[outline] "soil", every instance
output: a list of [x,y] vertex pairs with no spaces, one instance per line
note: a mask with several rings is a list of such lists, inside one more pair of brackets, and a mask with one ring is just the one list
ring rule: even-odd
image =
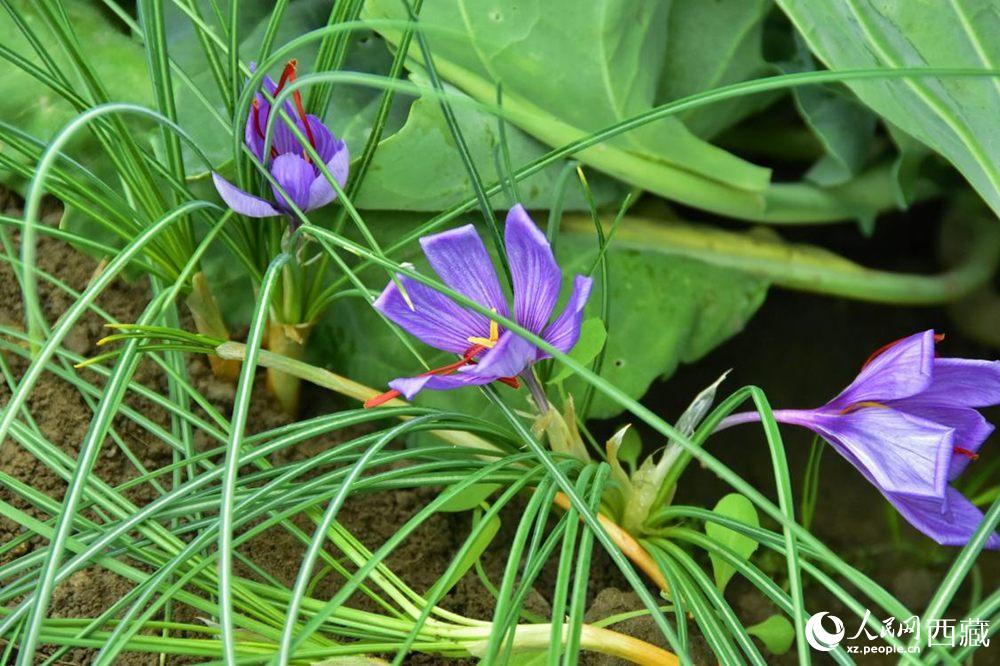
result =
[[[667,383],[656,385],[644,402],[669,418],[679,414],[693,395],[731,367],[730,388],[753,382],[763,388],[774,405],[807,407],[820,404],[852,378],[861,360],[884,342],[930,326],[948,331],[949,319],[942,310],[891,308],[775,291],[744,332],[695,365],[684,367]],[[823,460],[819,501],[813,527],[815,535],[916,610],[928,601],[955,551],[936,547],[902,522],[900,542],[892,539],[881,497],[846,463],[828,451]],[[444,570],[470,527],[466,514],[437,514],[425,523],[387,561],[418,593],[427,590]],[[339,519],[370,548],[376,548],[406,520],[435,496],[433,488],[355,496],[346,504]],[[73,457],[91,418],[91,408],[71,386],[47,373],[33,391],[28,407],[47,437]],[[130,589],[129,582],[93,566],[75,574],[55,590],[50,614],[59,617],[95,617]],[[743,472],[749,483],[773,496],[770,460],[762,435],[749,429],[728,431],[713,441],[713,454]],[[598,546],[592,567],[588,621],[642,607],[637,598]],[[260,567],[285,583],[292,584],[303,549],[289,534],[273,530],[248,544],[244,552]],[[0,448],[0,470],[60,500],[66,484],[9,438]],[[83,289],[95,271],[95,262],[60,243],[43,238],[39,242],[39,264],[77,289]],[[465,577],[441,605],[469,617],[489,619],[494,604],[490,594],[473,575]],[[146,301],[147,284],[142,280],[130,283],[117,281],[98,303],[121,321],[134,321]],[[705,470],[690,469],[675,501],[711,506],[728,490]],[[149,469],[171,463],[170,450],[121,418],[115,427]],[[0,321],[11,326],[23,321],[20,289],[8,262],[0,263]],[[746,585],[735,581],[726,595],[748,625],[763,620],[776,612]],[[94,472],[109,483],[122,483],[137,472],[112,441],[105,444]],[[220,408],[231,404],[233,388],[212,378],[203,359],[194,358],[189,367],[201,391]],[[86,315],[65,346],[80,355],[92,355],[105,332],[96,316]],[[807,433],[783,430],[794,484],[802,478],[810,439]],[[271,407],[262,382],[255,394],[253,431],[281,424],[285,418]],[[623,621],[612,628],[660,645],[666,645],[648,617]],[[69,306],[70,298],[40,282],[46,318],[51,323]],[[945,349],[947,355],[989,357],[996,353],[953,335]],[[490,580],[499,581],[507,560],[502,548],[488,548],[482,561]],[[304,417],[329,409],[330,397],[307,385],[304,395]],[[546,615],[553,577],[546,571],[528,608]],[[805,591],[812,607],[846,614],[844,607],[813,585]],[[985,591],[995,587],[1000,562],[994,553],[979,559]],[[292,458],[310,456],[336,442],[328,436],[311,441],[287,453]],[[145,362],[136,379],[163,391],[162,376]],[[518,507],[511,507],[495,545],[510,541]],[[79,648],[62,655],[60,663],[85,664],[93,653]],[[0,545],[19,536],[20,528],[0,517]],[[36,516],[45,515],[1,488],[0,498]],[[715,663],[697,636],[692,643],[696,663]],[[121,664],[155,664],[155,655],[123,654]],[[139,505],[150,500],[154,491],[140,485],[128,497]],[[0,564],[43,544],[34,538],[0,560]],[[862,255],[868,245],[844,233],[847,251]],[[334,576],[323,579],[315,594],[321,598],[334,592]],[[782,585],[782,562],[762,559],[761,566],[769,567]],[[415,654],[407,664],[457,663]],[[153,406],[132,401],[151,418],[167,421]],[[8,354],[11,371],[18,377],[26,365]],[[920,236],[912,228],[895,231],[902,240]],[[198,621],[189,609],[179,608],[180,620]],[[647,432],[643,438],[649,450],[661,445]],[[586,663],[607,664],[615,661],[588,655]],[[10,397],[6,384],[0,381],[0,402]],[[616,423],[595,424],[598,432],[609,431]],[[957,598],[968,599],[968,590],[962,589]],[[793,656],[775,660],[794,664]],[[823,239],[834,246],[842,238]]]

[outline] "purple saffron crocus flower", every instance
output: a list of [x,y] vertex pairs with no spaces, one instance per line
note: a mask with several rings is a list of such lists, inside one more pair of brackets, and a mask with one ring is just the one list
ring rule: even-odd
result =
[[[284,121],[277,119],[273,125],[271,150],[265,155],[265,132],[272,107],[264,95],[256,93],[245,125],[245,143],[260,162],[266,166],[285,194],[272,184],[273,202],[253,195],[237,187],[213,171],[213,180],[219,194],[229,207],[237,213],[256,218],[285,215],[292,219],[292,202],[300,210],[305,212],[327,205],[336,198],[336,191],[306,153],[304,148]],[[299,92],[293,92],[294,105],[285,101],[284,109],[308,141],[341,187],[346,183],[349,167],[349,154],[345,143],[334,136],[318,117],[305,113]],[[297,61],[291,60],[286,66],[277,85],[269,76],[264,78],[264,88],[273,99],[288,82],[295,80]]]
[[[928,330],[886,345],[870,357],[853,383],[827,404],[812,410],[775,410],[774,415],[777,421],[806,427],[823,437],[882,493],[910,523],[942,545],[965,545],[983,520],[982,512],[950,485],[975,458],[993,428],[975,408],[1000,404],[1000,361],[990,361],[935,357],[935,343],[944,338]],[[759,420],[758,412],[731,415],[720,424],[720,428]],[[1000,548],[1000,535],[994,533],[987,541],[987,548]]]
[[[410,306],[394,282],[390,282],[373,305],[386,317],[423,342],[438,349],[460,355],[456,362],[414,377],[399,378],[388,383],[392,390],[365,403],[365,407],[374,407],[400,395],[410,399],[423,389],[444,390],[502,381],[517,388],[517,376],[535,362],[549,356],[534,345],[508,330],[502,330],[489,318],[457,304],[451,298],[401,274],[399,280],[412,302]],[[510,210],[506,218],[505,241],[513,285],[513,320],[561,351],[568,352],[578,341],[584,308],[590,295],[592,279],[576,275],[571,293],[563,311],[550,322],[560,291],[562,275],[547,239],[519,203]],[[432,268],[448,287],[505,317],[511,316],[507,300],[490,257],[480,237],[472,225],[421,238],[421,245]]]

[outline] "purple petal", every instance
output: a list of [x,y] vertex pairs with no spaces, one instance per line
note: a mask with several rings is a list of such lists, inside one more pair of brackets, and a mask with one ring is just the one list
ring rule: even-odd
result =
[[[307,116],[309,122],[309,126],[312,131],[314,142],[314,148],[322,161],[325,163],[329,162],[336,152],[345,146],[343,141],[336,139],[327,126],[317,117],[311,114]],[[299,121],[300,130],[305,134],[305,130],[303,124]]]
[[281,213],[273,207],[271,203],[244,191],[229,182],[218,174],[213,172],[213,181],[220,196],[233,211],[246,216],[258,218],[280,215]]
[[[303,143],[309,141],[309,134],[300,118],[296,114],[289,117],[303,136],[303,140],[298,139],[287,122],[280,118],[276,118],[273,129],[273,146],[278,154],[292,153],[306,157],[306,152]],[[320,119],[313,115],[308,115],[309,127],[312,132],[313,146],[317,153],[324,162],[328,162],[338,147],[342,142],[338,141]]]
[[[923,402],[925,393],[915,397],[891,403],[892,407],[943,426],[954,429],[953,443],[955,447],[959,447],[971,454],[975,455],[994,429],[979,412],[972,408],[947,406],[935,403],[927,404]],[[957,452],[953,452],[947,480],[951,481],[958,477],[972,461],[969,456]]]
[[561,273],[546,237],[530,218],[524,208],[519,204],[510,210],[506,218],[505,241],[513,282],[515,319],[520,325],[535,333],[540,333],[548,321],[558,298],[561,284]]
[[[279,116],[275,118],[272,128],[272,146],[278,155],[289,153],[302,157],[305,155],[302,144],[284,119]],[[303,130],[301,123],[295,120],[294,115],[289,119],[297,124],[299,131]]]
[[[248,114],[245,126],[245,142],[247,146],[259,161],[264,162],[263,155],[263,147],[264,139],[261,135],[264,131],[266,115],[265,109],[270,107],[263,107],[263,97],[258,93],[255,98],[260,106],[255,118],[255,113],[252,105]],[[258,128],[258,121],[260,124]]]
[[[962,546],[966,544],[983,521],[983,513],[965,497],[954,488],[948,487],[944,499],[918,498],[886,494],[887,498],[907,521],[940,544],[951,546]],[[990,549],[1000,549],[1000,536],[995,531],[987,540],[985,548]]]
[[[420,243],[431,266],[445,284],[457,292],[484,306],[495,309],[503,316],[507,316],[508,306],[491,259],[474,226],[472,224],[421,238]],[[487,321],[485,328],[476,335],[479,337],[489,337],[489,325]]]
[[1000,404],[1000,361],[975,360],[954,358],[939,358],[934,361],[932,383],[919,397],[924,400],[949,405],[973,407],[984,407]]
[[813,412],[801,423],[819,433],[853,464],[871,476],[882,491],[921,497],[942,497],[947,484],[948,470],[953,454],[953,429],[891,408],[867,407],[843,415],[826,412]]
[[908,337],[896,343],[871,360],[862,370],[852,384],[828,404],[831,408],[840,409],[859,402],[868,401],[882,402],[910,397],[925,390],[932,383],[935,341],[933,329]]
[[290,211],[292,202],[302,211],[307,210],[309,202],[310,188],[315,176],[313,166],[297,155],[287,153],[278,156],[273,161],[270,168],[271,174],[287,195],[288,198],[280,191],[278,187],[272,184],[272,189],[280,207]]
[[477,364],[461,367],[459,373],[488,378],[492,381],[502,377],[513,377],[521,373],[536,357],[537,347],[510,331],[504,331],[500,336],[497,344],[479,357]]
[[[593,283],[592,279],[584,276],[575,276],[573,290],[564,309],[546,329],[542,335],[545,340],[564,353],[568,353],[578,341],[584,310],[590,295]],[[545,358],[549,356],[539,349],[539,358]]]
[[[263,87],[269,97],[273,99],[277,86],[276,81],[269,75],[265,75],[263,81]],[[295,109],[290,100],[286,100],[283,104],[284,109],[288,115],[294,119]],[[261,98],[262,104],[262,113],[270,111],[270,102],[262,95],[258,94]],[[266,115],[262,115],[262,120],[266,119]],[[267,105],[265,109],[263,105]]]
[[[265,162],[263,155],[264,137],[271,108],[271,104],[265,96],[258,92],[254,98],[258,108],[256,122],[253,106],[249,109],[245,127],[245,143],[260,161]],[[271,77],[266,75],[263,80],[263,88],[272,98],[276,87],[276,83]],[[289,102],[285,102],[284,107],[288,114],[293,114],[289,117],[294,118],[294,109]],[[276,125],[281,125],[280,120]],[[251,68],[252,73],[255,68]]]
[[[337,194],[324,174],[320,173],[313,181],[310,187],[308,210],[315,209],[327,205],[335,199]],[[346,185],[351,160],[345,143],[341,141],[339,143],[341,147],[326,164],[328,170],[342,188]]]
[[[275,90],[277,85],[274,79],[269,75],[265,74],[263,78],[263,87],[269,95],[273,96]],[[256,69],[256,63],[252,63],[252,66],[250,68],[251,73],[255,73]]]
[[486,384],[492,382],[495,378],[470,374],[453,374],[451,375],[427,375],[395,379],[389,382],[390,388],[398,390],[406,399],[410,400],[423,389],[437,390],[450,390],[469,386]]
[[412,301],[413,309],[407,304],[395,283],[390,282],[373,305],[388,318],[408,332],[430,346],[446,351],[461,354],[473,345],[467,339],[473,336],[479,336],[488,324],[487,318],[459,306],[446,296],[414,280],[399,275],[400,281]]

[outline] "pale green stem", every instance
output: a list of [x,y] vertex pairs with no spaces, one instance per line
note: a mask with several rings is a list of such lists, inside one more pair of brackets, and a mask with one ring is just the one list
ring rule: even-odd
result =
[[[584,650],[598,652],[645,666],[669,666],[680,663],[676,655],[651,644],[629,636],[591,625],[586,624],[581,626],[580,647]],[[552,642],[552,624],[534,624],[532,625],[520,625],[516,627],[511,649],[514,653],[547,650]],[[492,626],[465,629],[455,632],[448,632],[449,638],[482,636],[478,641],[464,644],[473,656],[479,657],[485,654]],[[570,628],[564,624],[562,628],[562,643],[566,642]]]
[[[294,376],[340,394],[363,402],[381,394],[376,390],[322,368],[265,350],[261,350],[258,356],[257,365]],[[459,431],[436,431],[435,434],[445,441],[454,445],[491,451],[499,450],[495,445],[470,433]],[[243,343],[226,342],[215,348],[215,352],[220,358],[242,362],[246,355],[246,347]],[[398,398],[385,403],[385,406],[405,406],[409,404]]]
[[546,414],[550,409],[550,405],[544,391],[535,375],[533,367],[530,366],[519,375],[521,379],[527,387],[538,410],[541,415]]
[[[625,216],[617,229],[614,242],[618,247],[696,259],[712,265],[737,270],[785,288],[867,301],[900,305],[928,305],[955,301],[986,283],[995,272],[1000,261],[1000,230],[995,221],[976,214],[968,219],[971,240],[962,262],[940,274],[929,276],[890,272],[864,267],[827,250],[811,245],[786,243],[770,230],[755,232],[734,232],[706,226]],[[591,236],[596,233],[591,217],[565,216],[561,227],[566,233]]]

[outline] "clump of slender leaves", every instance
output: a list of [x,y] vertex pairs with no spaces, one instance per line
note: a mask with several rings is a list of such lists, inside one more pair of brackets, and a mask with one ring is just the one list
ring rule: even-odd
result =
[[[55,498],[0,467],[0,515],[22,532],[0,547],[0,663],[58,663],[71,649],[88,648],[96,664],[113,664],[126,652],[196,658],[209,663],[402,663],[411,652],[503,663],[575,663],[583,649],[648,663],[688,662],[701,639],[721,663],[762,662],[790,649],[810,663],[804,623],[830,597],[877,633],[885,617],[965,615],[1000,621],[1000,594],[974,586],[972,602],[956,598],[1000,517],[992,465],[968,484],[987,519],[944,576],[927,608],[911,608],[811,532],[822,446],[814,445],[804,482],[794,481],[771,405],[757,387],[707,389],[679,419],[639,402],[653,381],[702,356],[744,327],[774,287],[894,304],[946,304],[983,291],[1000,262],[1000,155],[995,150],[1000,51],[974,16],[990,15],[985,2],[957,3],[953,12],[909,2],[829,4],[813,0],[461,2],[457,0],[162,1],[0,0],[0,84],[0,180],[24,197],[23,212],[0,216],[0,245],[23,295],[25,322],[0,324],[0,370],[10,396],[0,418],[0,439],[25,450],[67,487]],[[434,279],[420,262],[418,238],[468,220],[480,225],[505,269],[496,214],[517,202],[536,212],[566,274],[588,275],[596,281],[579,344],[568,354]],[[401,275],[434,288],[550,353],[535,369],[553,409],[544,423],[523,392],[469,388],[361,409],[390,379],[434,367],[437,361],[370,307],[380,287]],[[270,100],[276,108],[297,97],[346,141],[354,160],[346,186],[324,172],[338,199],[326,208],[263,220],[236,215],[218,202],[212,171],[263,195],[275,183],[244,141],[245,123],[262,80],[295,59],[299,75]],[[846,222],[869,235],[881,213],[941,199],[953,262],[935,276],[867,268],[821,247],[786,242],[775,227]],[[466,513],[469,526],[441,576],[426,590],[414,589],[386,559],[438,513]],[[773,470],[773,486],[757,489],[706,447],[719,422],[742,406],[757,410]],[[416,488],[435,488],[435,496],[374,549],[339,519],[352,497]],[[90,566],[127,580],[129,591],[94,617],[56,617],[52,598],[59,585]],[[73,387],[92,414],[78,442],[51,441],[31,408],[33,391],[51,378]],[[585,621],[593,563],[604,550],[642,605],[631,613]],[[38,236],[50,235],[103,262],[80,291],[39,267]],[[285,533],[302,547],[291,586],[250,558],[255,539]],[[101,296],[118,280],[144,279],[150,296],[125,323],[101,309]],[[692,460],[721,479],[713,508],[672,502]],[[490,618],[469,618],[448,610],[448,595],[463,578],[477,581],[495,600]],[[235,391],[231,409],[219,409],[190,374],[189,359],[204,356]],[[738,576],[771,605],[772,618],[747,626],[725,591]],[[85,316],[95,315],[110,326],[100,351],[85,358],[63,344]],[[259,369],[290,420],[262,430],[250,404]],[[340,394],[342,409],[295,419],[302,382]],[[625,427],[605,444],[589,431],[593,417],[645,424],[658,439],[645,445]],[[115,484],[93,473],[103,450],[114,446],[135,471]],[[903,658],[927,664],[965,660],[976,646],[929,646]],[[650,618],[662,648],[607,628],[638,615]],[[526,605],[547,571],[555,574],[546,617]],[[50,320],[39,287],[69,294],[72,306]],[[481,566],[486,549],[502,549],[509,561],[497,580]],[[287,114],[273,114],[265,133],[285,122],[315,162],[315,149]],[[143,441],[166,445],[170,463],[148,469]],[[332,444],[305,460],[285,454],[317,438]],[[61,202],[59,225],[42,222],[45,196]],[[140,363],[152,364],[163,390],[135,379]],[[904,650],[906,640],[889,633],[880,640]],[[509,543],[496,535],[516,515]],[[792,165],[790,179],[763,164]],[[829,654],[840,664],[852,659],[839,647]],[[317,593],[328,579],[338,580],[330,596]],[[761,224],[743,231],[725,220]]]

